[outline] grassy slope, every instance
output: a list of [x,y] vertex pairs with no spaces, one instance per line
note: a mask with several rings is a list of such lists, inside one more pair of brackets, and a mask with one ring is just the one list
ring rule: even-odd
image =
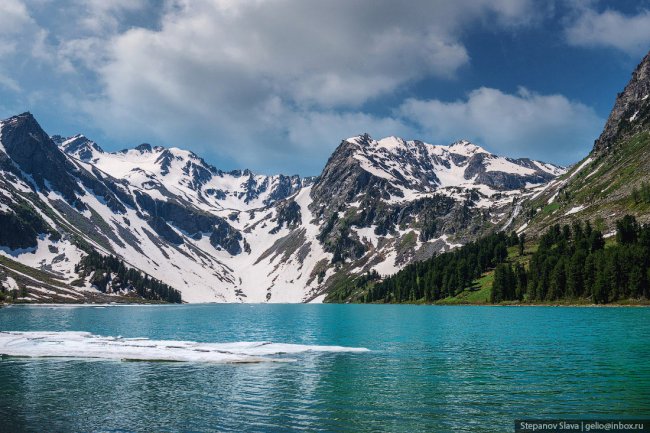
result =
[[[650,204],[635,204],[631,197],[632,189],[640,187],[642,182],[650,182],[650,132],[641,132],[622,142],[610,154],[591,154],[592,161],[577,171],[584,160],[578,163],[547,190],[538,197],[524,205],[524,211],[516,223],[523,224],[529,216],[531,211],[536,212],[534,217],[529,222],[527,233],[533,237],[541,233],[549,226],[557,223],[567,224],[576,219],[589,220],[599,229],[606,233],[613,230],[615,221],[626,214],[632,214],[641,222],[650,224]],[[571,215],[566,215],[567,211],[578,206],[584,206],[584,209]]]
[[[443,305],[462,305],[473,304],[475,305],[490,304],[490,297],[494,276],[494,270],[490,270],[482,275],[479,279],[475,280],[473,285],[469,288],[467,288],[455,296],[439,300],[434,304]],[[508,256],[507,261],[513,264],[520,263],[527,265],[531,256],[537,249],[537,244],[528,244],[523,255],[519,255],[518,246],[508,247]]]
[[494,271],[489,271],[476,281],[472,287],[465,290],[453,297],[445,298],[434,303],[438,305],[462,305],[473,304],[478,305],[485,304],[489,304],[489,300],[494,276]]

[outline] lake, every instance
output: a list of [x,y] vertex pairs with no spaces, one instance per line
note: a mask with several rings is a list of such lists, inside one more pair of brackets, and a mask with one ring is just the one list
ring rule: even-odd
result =
[[[267,432],[292,430],[354,432],[388,431],[393,432],[483,432],[512,431],[514,418],[650,417],[650,308],[464,307],[389,305],[213,305],[73,307],[19,306],[0,308],[0,331],[86,331],[98,336],[123,337],[111,340],[119,352],[126,345],[140,345],[135,337],[166,341],[172,353],[185,350],[182,342],[222,343],[269,342],[274,344],[253,346],[256,363],[232,364],[209,362],[128,362],[115,360],[4,357],[0,362],[0,431],[198,431]],[[97,346],[96,336],[81,336],[82,344],[91,349]],[[35,339],[33,350],[44,350],[46,344]],[[211,345],[198,345],[198,354],[209,352]],[[61,347],[59,343],[48,346],[56,352]],[[354,351],[320,346],[343,346]]]

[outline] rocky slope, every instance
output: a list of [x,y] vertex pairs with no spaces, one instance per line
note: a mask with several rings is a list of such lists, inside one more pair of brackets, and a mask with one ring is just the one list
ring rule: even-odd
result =
[[92,275],[79,274],[78,262],[92,251],[114,255],[133,267],[180,290],[186,302],[302,302],[323,300],[326,292],[350,276],[373,270],[386,275],[415,260],[426,258],[496,229],[511,227],[525,197],[535,195],[564,170],[559,167],[525,159],[515,160],[496,156],[465,140],[445,147],[391,137],[377,141],[365,135],[342,141],[318,178],[256,175],[247,170],[226,172],[216,169],[190,151],[144,145],[118,152],[105,152],[98,144],[81,135],[72,137],[48,136],[28,112],[0,122],[0,281],[9,289],[20,287],[25,301],[45,301],[70,296],[77,300],[99,296]]
[[539,193],[523,204],[521,213],[514,223],[520,231],[525,230],[535,237],[551,224],[568,224],[577,219],[589,219],[607,234],[613,235],[615,222],[627,213],[633,215],[642,223],[650,222],[650,128],[650,53],[648,53],[634,71],[630,80],[622,92],[618,94],[613,108],[602,133],[588,156],[574,166],[564,175],[552,181]]
[[647,130],[647,126],[650,121],[650,82],[650,51],[634,71],[630,80],[622,92],[618,94],[613,108],[600,136],[595,142],[593,152],[595,154],[601,154],[616,150],[615,146],[630,137]]

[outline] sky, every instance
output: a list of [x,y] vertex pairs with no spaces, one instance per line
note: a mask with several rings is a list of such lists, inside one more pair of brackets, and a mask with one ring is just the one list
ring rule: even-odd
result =
[[618,92],[622,91],[636,65],[650,49],[650,0],[411,0],[407,2],[376,0],[4,0],[0,1],[0,119],[30,110],[48,133],[70,136],[81,132],[110,152],[144,143],[191,150],[221,169],[249,168],[259,173],[318,175],[331,153],[345,138],[365,133],[377,138],[393,135],[442,145],[466,138],[494,153],[512,157],[529,157],[568,166],[586,155],[600,133]]

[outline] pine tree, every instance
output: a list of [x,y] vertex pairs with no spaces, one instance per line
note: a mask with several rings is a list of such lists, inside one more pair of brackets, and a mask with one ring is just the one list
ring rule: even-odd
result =
[[524,255],[524,252],[526,237],[525,233],[521,233],[518,238],[519,255],[522,256]]
[[586,256],[583,250],[577,250],[575,254],[572,256],[567,269],[567,297],[572,298],[577,298],[582,296],[584,289],[584,269]]
[[625,215],[623,219],[617,221],[616,226],[617,230],[616,237],[618,243],[622,245],[631,244],[636,243],[638,235],[639,229],[638,223],[634,217],[630,215]]
[[516,278],[516,285],[515,298],[520,301],[522,301],[526,292],[528,284],[528,279],[525,268],[521,263],[517,263],[515,270]]

